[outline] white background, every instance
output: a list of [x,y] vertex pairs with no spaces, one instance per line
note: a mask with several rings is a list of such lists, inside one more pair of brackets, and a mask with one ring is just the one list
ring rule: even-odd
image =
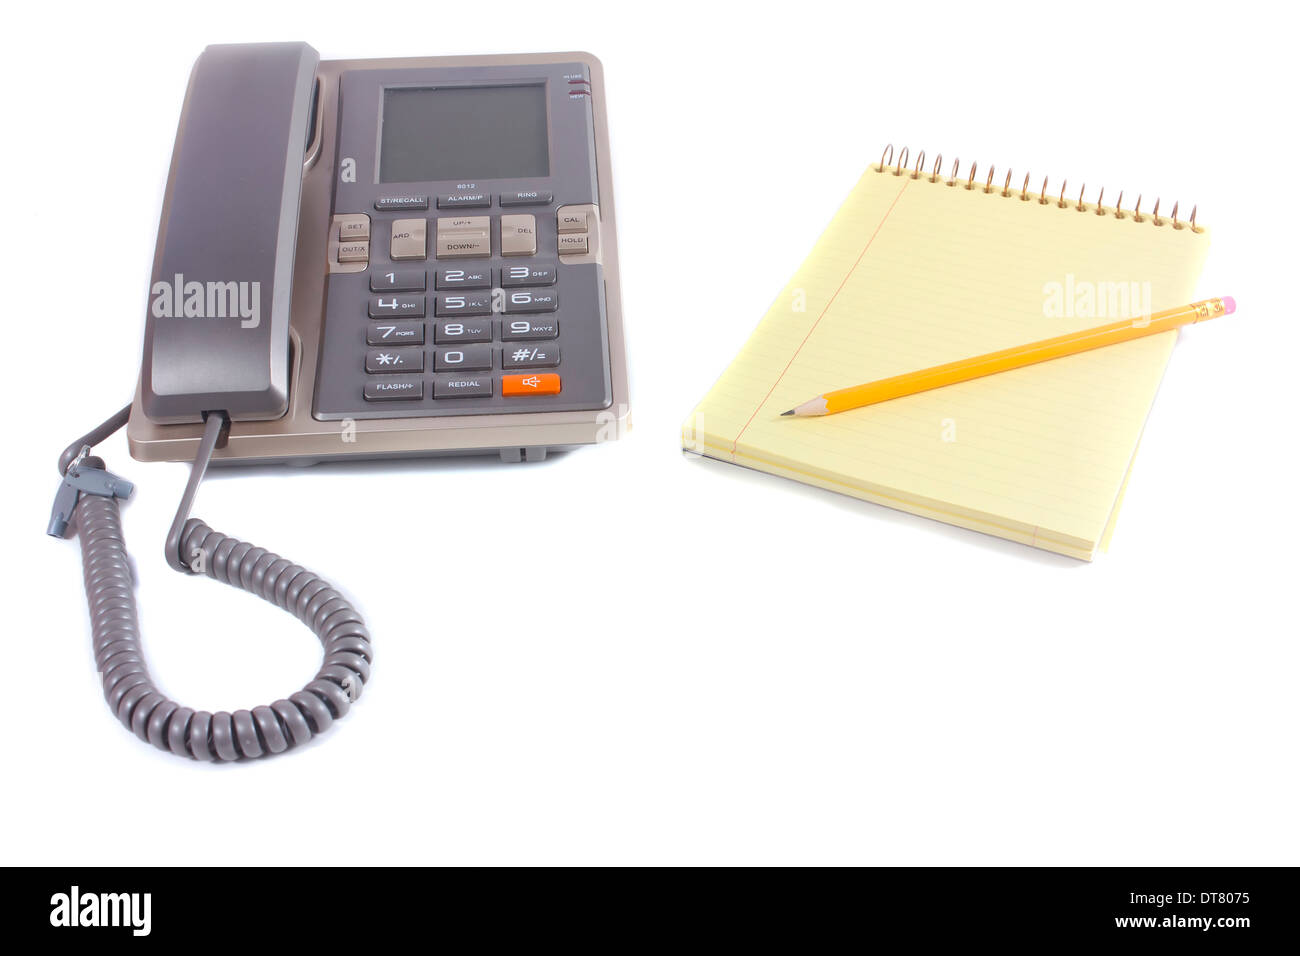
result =
[[[799,4],[265,3],[51,6],[10,19],[3,43],[3,244],[9,373],[4,518],[6,588],[0,857],[23,863],[827,863],[1274,864],[1298,862],[1295,547],[1297,272],[1293,39],[1266,7],[1195,5],[826,4]],[[325,574],[359,602],[377,642],[374,678],[351,715],[303,752],[246,766],[200,766],[150,749],[113,722],[94,671],[76,545],[43,536],[59,448],[128,399],[136,374],[157,216],[187,71],[207,42],[307,39],[327,58],[589,49],[606,64],[635,425],[627,440],[520,467],[482,461],[217,472],[202,488],[196,512],[216,527],[274,549]],[[1089,565],[723,465],[682,458],[679,424],[738,348],[861,173],[887,142],[1053,177],[1199,211],[1215,238],[1199,292],[1237,296],[1237,316],[1184,331],[1147,430],[1111,550]],[[151,666],[163,689],[196,708],[246,708],[295,691],[318,665],[318,646],[301,625],[251,597],[169,571],[160,548],[187,469],[130,460],[120,435],[101,447],[110,467],[139,485],[125,512]]]

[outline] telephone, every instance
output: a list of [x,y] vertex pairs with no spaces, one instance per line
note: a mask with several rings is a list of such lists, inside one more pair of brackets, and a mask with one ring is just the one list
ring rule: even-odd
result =
[[[96,656],[110,708],[140,737],[167,751],[204,760],[238,760],[283,752],[321,732],[347,711],[370,673],[371,643],[363,621],[338,591],[299,565],[215,531],[188,514],[208,464],[319,462],[346,459],[485,454],[516,462],[620,436],[627,420],[628,400],[602,72],[598,61],[585,53],[326,61],[305,43],[209,45],[195,63],[183,107],[164,199],[147,307],[142,365],[134,402],[64,450],[49,534],[63,536],[74,519],[82,547]],[[166,547],[170,565],[252,591],[298,616],[320,636],[326,654],[321,670],[301,691],[267,706],[216,715],[181,706],[156,690],[144,664],[117,501],[133,490],[89,451],[124,424],[133,458],[194,462]]]

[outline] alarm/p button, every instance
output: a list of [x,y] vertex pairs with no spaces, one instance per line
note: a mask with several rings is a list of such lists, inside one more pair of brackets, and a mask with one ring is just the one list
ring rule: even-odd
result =
[[561,375],[553,373],[535,373],[524,375],[506,375],[502,377],[502,395],[508,397],[513,396],[536,395],[553,395],[561,393]]
[[427,243],[427,221],[422,219],[400,219],[393,221],[391,234],[390,255],[393,260],[425,259]]

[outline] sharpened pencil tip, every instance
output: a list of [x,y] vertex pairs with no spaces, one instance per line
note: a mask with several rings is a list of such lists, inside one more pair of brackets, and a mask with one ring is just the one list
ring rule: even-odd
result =
[[795,414],[795,409],[791,409],[781,413],[782,416],[791,416]]

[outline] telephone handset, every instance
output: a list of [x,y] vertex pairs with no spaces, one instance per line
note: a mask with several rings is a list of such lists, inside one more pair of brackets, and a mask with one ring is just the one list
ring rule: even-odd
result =
[[141,378],[141,410],[155,422],[198,422],[205,411],[222,410],[234,421],[279,419],[287,412],[289,385],[289,330],[304,162],[312,125],[319,55],[304,43],[209,47],[195,64],[180,123],[159,232],[147,314]]
[[[211,529],[188,514],[207,465],[493,453],[513,462],[620,436],[627,419],[627,389],[602,77],[599,62],[585,54],[324,61],[305,43],[210,45],[192,70],[165,193],[147,309],[142,368],[134,402],[64,450],[49,533],[61,537],[74,522],[81,542],[96,655],[110,708],[141,738],[177,754],[207,760],[237,760],[283,752],[321,732],[347,711],[369,675],[371,644],[363,621],[338,591],[301,566]],[[192,460],[191,476],[167,540],[166,556],[176,570],[203,574],[252,592],[293,613],[317,633],[325,652],[323,666],[302,690],[265,707],[213,714],[180,706],[154,687],[144,663],[117,501],[132,490],[89,451],[123,424],[137,460]]]

